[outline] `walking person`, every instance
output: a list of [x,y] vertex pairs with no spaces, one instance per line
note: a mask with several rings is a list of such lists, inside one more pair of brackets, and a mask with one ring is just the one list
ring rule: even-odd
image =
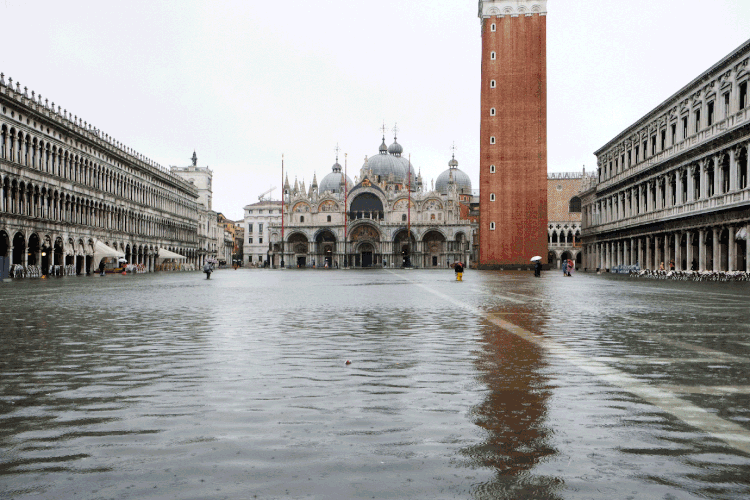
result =
[[461,262],[456,262],[454,265],[454,270],[456,274],[456,281],[462,281],[462,277],[464,270],[464,268]]
[[105,263],[103,257],[100,261],[98,269],[99,269],[100,276],[105,276]]
[[572,277],[572,274],[571,274],[574,269],[574,263],[572,259],[568,259],[567,274],[568,277]]
[[206,275],[206,279],[210,279],[210,276],[213,269],[210,263],[206,263],[203,268],[203,271]]
[[565,258],[562,262],[562,266],[563,276],[567,276],[568,274],[568,260],[566,259]]
[[542,268],[541,262],[540,260],[536,260],[534,264],[534,276],[536,277],[540,277],[541,275],[541,266]]

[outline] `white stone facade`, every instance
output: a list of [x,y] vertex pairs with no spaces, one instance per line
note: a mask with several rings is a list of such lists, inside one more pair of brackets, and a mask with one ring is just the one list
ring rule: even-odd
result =
[[139,264],[147,271],[158,267],[158,253],[161,248],[187,256],[187,263],[196,263],[198,256],[197,222],[198,218],[198,195],[194,186],[77,117],[48,101],[0,74],[0,258],[18,266],[36,266],[44,275],[55,267],[63,267],[68,272],[83,273],[91,271],[99,263],[94,261],[94,246],[99,241],[124,253],[129,263]]
[[515,17],[520,16],[543,15],[547,15],[547,0],[479,0],[479,17],[482,18],[510,16]]
[[[186,167],[171,167],[171,172],[180,177],[196,188],[198,196],[198,224],[197,228],[198,244],[198,264],[202,266],[206,259],[213,260],[222,260],[225,252],[224,247],[225,243],[223,234],[224,230],[218,223],[218,213],[212,210],[212,170],[207,167],[197,167],[197,154],[194,151],[191,165]],[[231,257],[225,262],[231,262]]]
[[669,269],[673,261],[675,270],[750,271],[750,251],[747,240],[750,229],[750,185],[748,181],[748,150],[750,146],[750,104],[748,100],[748,82],[750,78],[750,41],[748,41],[596,152],[599,167],[596,185],[582,195],[584,232],[585,266],[590,269],[609,269],[637,265],[642,269]]
[[244,233],[244,241],[243,245],[244,261],[245,265],[254,266],[261,266],[268,258],[268,253],[270,246],[270,236],[269,229],[272,224],[281,224],[281,201],[264,200],[244,207],[244,219],[243,223]]

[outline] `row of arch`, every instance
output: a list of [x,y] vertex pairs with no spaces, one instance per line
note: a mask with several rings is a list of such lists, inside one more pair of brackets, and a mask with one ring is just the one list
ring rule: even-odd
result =
[[114,166],[102,165],[82,154],[71,151],[48,140],[41,139],[5,123],[0,123],[0,158],[15,163],[55,176],[137,203],[169,212],[178,215],[194,218],[197,210],[196,202],[189,200],[188,196],[179,196],[165,188],[156,185],[154,181],[139,180],[134,173],[118,171]]
[[603,197],[586,207],[584,216],[589,225],[595,225],[618,221],[645,213],[673,207],[750,188],[750,180],[748,176],[748,154],[750,143],[744,145],[731,147],[713,155],[702,158],[640,182],[615,193]]
[[555,228],[550,228],[548,231],[548,244],[567,244],[574,245],[581,242],[581,235],[580,230],[572,228],[563,228],[559,229]]
[[[11,231],[3,229],[0,232],[0,257],[6,258],[11,265],[32,266],[40,266],[44,275],[48,272],[50,266],[64,266],[75,265],[77,274],[90,273],[99,264],[94,259],[95,238],[91,237],[56,236],[32,231],[28,236],[22,231]],[[149,271],[153,271],[156,258],[160,248],[185,256],[188,263],[200,264],[201,252],[194,248],[184,248],[173,246],[160,247],[152,244],[101,240],[104,244],[123,253],[128,263],[146,265]]]
[[403,266],[426,267],[446,267],[451,262],[468,261],[470,250],[467,236],[461,231],[457,232],[451,240],[440,228],[429,228],[418,236],[404,228],[397,229],[391,238],[386,238],[375,225],[365,223],[353,226],[347,236],[347,241],[343,244],[332,231],[326,229],[318,230],[313,238],[301,231],[293,231],[286,239],[283,252],[278,241],[278,235],[272,235],[272,256],[274,265],[280,265],[279,257],[283,254],[286,266],[306,267],[314,262],[316,266],[326,264],[330,267],[348,266],[355,267],[396,267]]
[[605,241],[585,245],[586,259],[586,266],[590,268],[609,269],[620,266],[638,266],[642,269],[656,270],[662,268],[669,270],[672,266],[679,271],[693,270],[700,271],[750,271],[750,250],[747,239],[750,232],[750,223],[711,226],[685,230],[673,231]]
[[191,243],[195,242],[197,228],[193,225],[163,217],[150,215],[104,202],[100,200],[67,192],[67,190],[10,176],[1,176],[0,181],[0,213],[10,214],[56,222],[61,222],[164,239],[170,239]]

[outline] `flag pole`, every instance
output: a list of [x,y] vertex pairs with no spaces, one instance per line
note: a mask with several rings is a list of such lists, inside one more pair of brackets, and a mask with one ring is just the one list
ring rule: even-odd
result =
[[411,244],[410,219],[411,197],[411,168],[410,155],[409,153],[408,162],[408,206],[407,230],[408,246],[408,262],[410,268],[411,266],[411,255],[412,251]]
[[282,222],[281,229],[281,251],[280,266],[283,270],[284,266],[284,246],[285,248],[284,239],[284,202],[285,196],[284,173],[284,154],[282,154],[282,177],[281,182],[282,188],[281,221]]
[[344,218],[344,268],[348,267],[347,233],[348,225],[348,185],[347,181],[348,171],[348,153],[345,153],[345,168],[344,177],[345,195]]

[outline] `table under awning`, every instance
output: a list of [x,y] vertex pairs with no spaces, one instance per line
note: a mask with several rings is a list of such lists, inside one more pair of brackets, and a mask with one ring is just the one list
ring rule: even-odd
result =
[[99,265],[100,261],[104,258],[124,258],[125,254],[107,245],[99,240],[97,240],[94,245],[94,258],[93,265],[96,269]]
[[162,248],[158,249],[157,257],[158,259],[167,260],[167,259],[182,260],[187,260],[187,257],[181,255]]

